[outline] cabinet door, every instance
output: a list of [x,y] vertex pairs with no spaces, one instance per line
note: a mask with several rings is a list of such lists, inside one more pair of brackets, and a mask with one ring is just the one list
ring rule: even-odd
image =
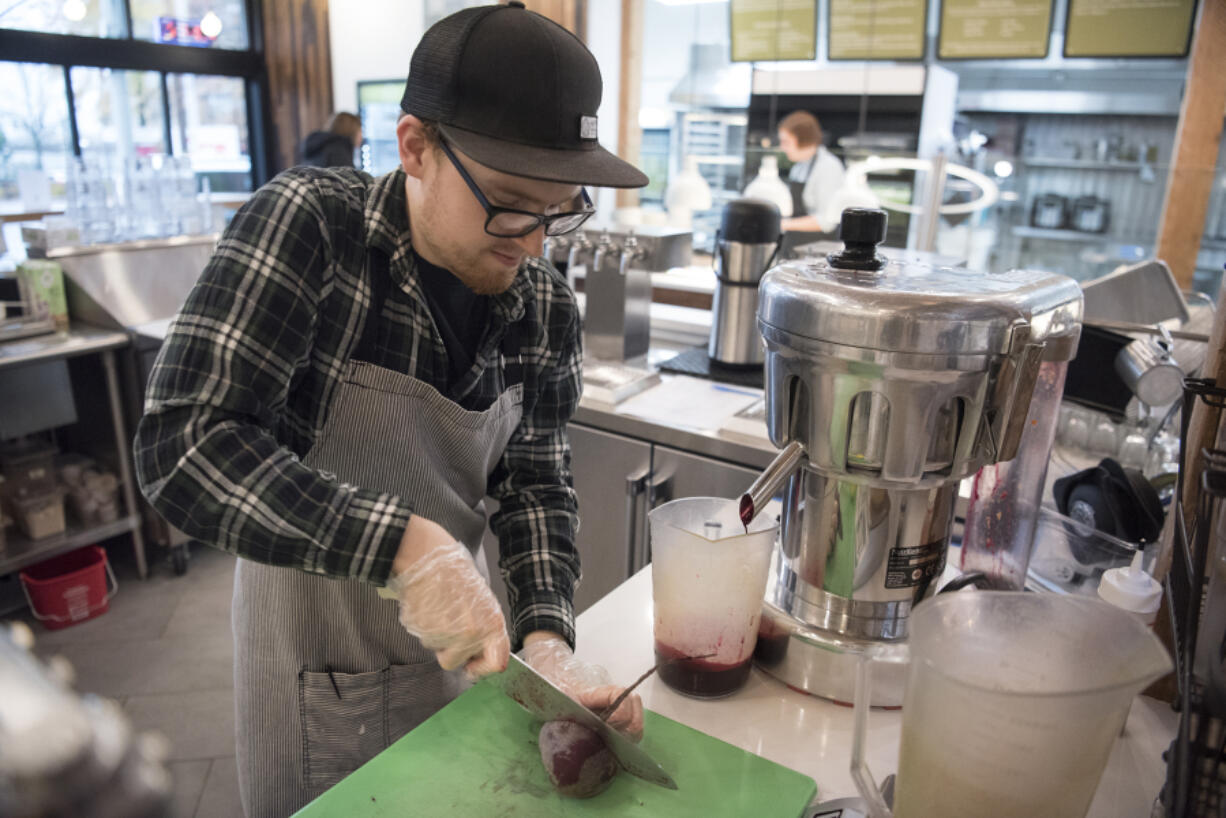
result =
[[[575,596],[576,613],[581,613],[628,578],[629,574],[631,515],[635,507],[634,498],[628,493],[650,473],[651,446],[647,443],[571,423],[568,430],[572,454],[572,469],[579,506],[580,526],[577,541],[581,561],[582,579]],[[498,566],[498,542],[487,529],[484,544],[492,588],[508,612],[505,587]],[[487,500],[490,515],[497,505]]]

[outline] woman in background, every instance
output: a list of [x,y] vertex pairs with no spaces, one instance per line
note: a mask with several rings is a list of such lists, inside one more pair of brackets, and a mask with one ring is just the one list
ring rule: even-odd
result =
[[781,120],[778,127],[778,136],[781,149],[793,164],[788,181],[793,200],[793,216],[782,220],[783,230],[791,232],[830,233],[837,229],[837,223],[824,224],[829,203],[843,182],[845,170],[842,162],[823,146],[823,134],[818,118],[806,111],[794,111]]
[[361,120],[356,115],[346,112],[337,112],[330,117],[323,130],[313,132],[307,136],[303,143],[301,164],[318,167],[354,167],[354,153],[363,140]]

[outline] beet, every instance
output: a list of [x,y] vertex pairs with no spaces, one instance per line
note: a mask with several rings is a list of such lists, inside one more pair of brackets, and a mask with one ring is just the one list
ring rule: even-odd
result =
[[598,794],[608,787],[618,770],[618,762],[597,733],[573,721],[561,720],[546,722],[540,730],[538,742],[542,761],[553,785],[562,795],[578,798],[588,798]]

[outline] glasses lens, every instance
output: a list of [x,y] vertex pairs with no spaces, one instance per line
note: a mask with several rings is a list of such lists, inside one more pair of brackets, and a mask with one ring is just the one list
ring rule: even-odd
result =
[[540,218],[532,215],[506,212],[496,212],[486,225],[486,231],[493,235],[503,237],[516,237],[525,235],[535,230],[540,223]]
[[552,236],[559,236],[573,231],[582,225],[593,214],[584,212],[572,214],[563,215],[548,224],[546,230],[546,234]]

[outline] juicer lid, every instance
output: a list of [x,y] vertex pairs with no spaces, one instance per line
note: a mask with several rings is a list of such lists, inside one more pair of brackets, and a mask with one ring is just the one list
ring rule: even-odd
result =
[[1067,276],[1028,270],[990,273],[962,268],[932,265],[906,258],[886,261],[882,269],[865,271],[836,267],[827,259],[808,259],[784,263],[768,271],[760,285],[758,318],[763,331],[770,327],[796,337],[852,347],[915,354],[1008,354],[1017,342],[1045,343],[1044,360],[1070,360],[1075,353],[1082,315],[1082,294],[1076,282]]

